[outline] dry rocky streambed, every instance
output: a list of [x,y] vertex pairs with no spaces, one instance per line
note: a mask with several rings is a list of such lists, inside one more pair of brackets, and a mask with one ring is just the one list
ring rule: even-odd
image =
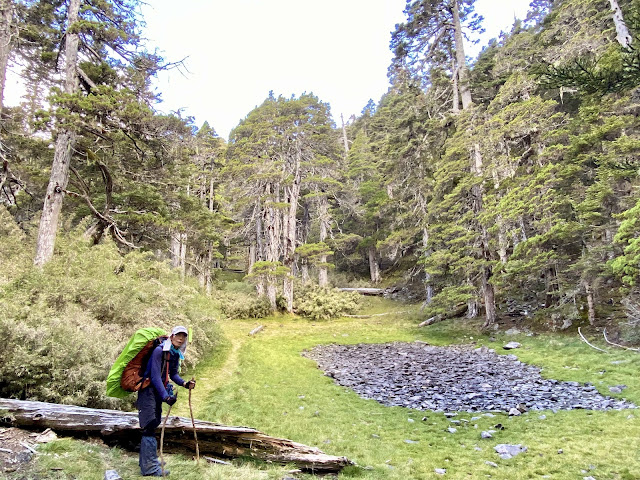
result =
[[[591,409],[596,410],[636,408],[632,403],[600,394],[594,385],[541,378],[539,368],[520,362],[515,355],[500,355],[485,347],[476,348],[472,346],[435,347],[422,342],[406,343],[342,345],[323,345],[302,353],[305,357],[315,360],[323,371],[341,385],[352,389],[364,398],[373,399],[387,406],[400,406],[414,409],[450,412],[460,411],[475,412],[501,411],[516,414],[525,410]],[[625,386],[613,386],[611,391],[619,393]]]

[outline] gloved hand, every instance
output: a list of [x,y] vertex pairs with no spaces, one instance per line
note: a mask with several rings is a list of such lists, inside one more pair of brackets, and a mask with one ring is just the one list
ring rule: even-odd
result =
[[196,383],[195,379],[190,379],[192,380],[186,381],[183,385],[184,387],[188,389],[194,389],[196,384]]
[[177,397],[176,395],[173,395],[166,397],[164,400],[167,404],[171,406],[176,403],[177,399]]

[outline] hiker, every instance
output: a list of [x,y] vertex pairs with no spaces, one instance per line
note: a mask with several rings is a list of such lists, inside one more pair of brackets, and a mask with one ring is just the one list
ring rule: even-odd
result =
[[[178,371],[180,363],[184,358],[187,344],[187,329],[182,326],[176,326],[168,339],[158,345],[152,352],[143,377],[150,379],[150,384],[138,392],[137,405],[139,413],[139,421],[142,432],[139,459],[140,470],[143,476],[162,476],[164,465],[160,465],[157,456],[157,441],[155,435],[155,430],[160,424],[162,420],[162,401],[171,406],[176,402],[177,396],[173,389],[173,385],[169,383],[169,378],[177,385],[190,389],[195,388],[195,380],[186,381],[179,376]],[[163,475],[168,475],[170,471],[165,469]]]

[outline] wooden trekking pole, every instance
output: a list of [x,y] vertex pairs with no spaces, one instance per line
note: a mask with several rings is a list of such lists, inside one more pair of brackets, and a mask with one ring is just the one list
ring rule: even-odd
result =
[[163,446],[164,436],[166,424],[172,408],[172,405],[169,405],[169,408],[165,417],[162,427],[161,431],[160,444],[160,456],[162,476],[164,478],[166,477],[165,470],[165,465],[163,457]]
[[[197,437],[197,433],[195,425],[191,399],[191,394],[192,390],[193,389],[189,388],[189,407],[190,411],[191,419],[194,435],[196,451],[196,461],[199,465],[199,446]],[[195,377],[191,377],[191,381],[195,381]]]

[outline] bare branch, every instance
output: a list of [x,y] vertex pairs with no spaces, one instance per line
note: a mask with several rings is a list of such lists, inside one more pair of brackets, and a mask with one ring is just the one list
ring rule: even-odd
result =
[[633,351],[640,352],[640,349],[637,349],[628,347],[611,342],[607,337],[606,332],[606,328],[604,328],[603,332],[603,336],[606,342],[614,346],[615,346],[626,349],[627,350]]
[[610,352],[607,351],[596,347],[587,341],[583,334],[581,332],[581,327],[578,327],[578,332],[583,341],[588,345],[596,350],[609,354]]

